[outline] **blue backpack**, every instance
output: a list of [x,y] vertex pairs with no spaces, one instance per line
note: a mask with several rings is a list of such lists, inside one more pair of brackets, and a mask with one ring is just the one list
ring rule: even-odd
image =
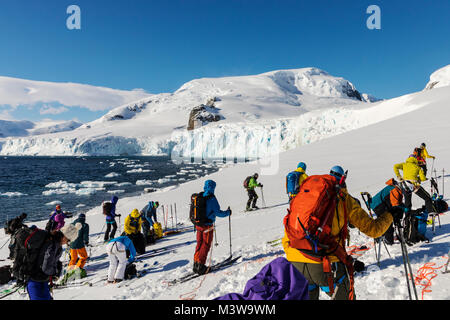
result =
[[416,214],[417,222],[417,229],[420,234],[424,236],[425,236],[427,228],[428,213],[426,210],[421,213],[417,215]]
[[299,183],[299,181],[300,177],[303,173],[295,171],[291,171],[286,177],[286,187],[287,193],[293,194],[297,194],[298,193],[300,188]]

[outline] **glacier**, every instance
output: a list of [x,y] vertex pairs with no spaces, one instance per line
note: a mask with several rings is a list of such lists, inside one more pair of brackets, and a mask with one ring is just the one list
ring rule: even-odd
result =
[[[419,105],[413,94],[387,100],[368,99],[369,95],[359,93],[353,84],[342,78],[332,76],[316,67],[274,71],[253,76],[195,79],[185,84],[173,93],[158,94],[115,108],[100,118],[70,131],[23,137],[0,139],[0,155],[49,155],[53,156],[168,155],[174,160],[194,159],[198,160],[219,159],[234,160],[256,158],[272,155],[397,116],[426,105],[426,101]],[[214,107],[220,112],[222,120],[208,123],[193,130],[187,130],[189,111],[211,99],[216,100]]]

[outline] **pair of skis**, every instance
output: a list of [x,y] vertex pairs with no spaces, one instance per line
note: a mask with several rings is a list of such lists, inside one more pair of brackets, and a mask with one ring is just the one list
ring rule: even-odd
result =
[[[205,274],[208,274],[214,272],[232,264],[238,260],[242,256],[233,257],[231,254],[228,258],[209,267],[207,272]],[[191,272],[183,276],[169,282],[169,285],[173,285],[179,283],[183,283],[201,276],[204,274],[198,274],[193,272]]]

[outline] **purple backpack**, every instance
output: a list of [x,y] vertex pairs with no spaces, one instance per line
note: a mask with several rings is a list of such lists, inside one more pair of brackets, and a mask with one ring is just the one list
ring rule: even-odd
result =
[[216,300],[308,300],[308,282],[300,272],[287,260],[283,257],[279,257],[263,267],[260,272],[247,282],[243,294],[232,293],[213,299]]

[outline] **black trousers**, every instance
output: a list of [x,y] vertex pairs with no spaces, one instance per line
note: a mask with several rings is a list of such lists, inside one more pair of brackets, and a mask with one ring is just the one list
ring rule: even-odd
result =
[[249,198],[247,202],[247,208],[251,207],[250,206],[250,205],[254,208],[256,205],[256,201],[257,203],[258,196],[255,191],[254,189],[248,189],[248,196]]
[[104,240],[107,241],[114,238],[117,230],[117,224],[114,220],[112,223],[108,223],[107,221],[106,226],[107,224],[106,231],[104,236]]
[[418,166],[421,168],[422,168],[425,176],[427,175],[427,165],[426,164],[422,164]]
[[[418,196],[424,200],[426,208],[429,214],[430,213],[435,212],[435,211],[431,197],[427,191],[421,186],[420,186],[414,193]],[[412,206],[412,193],[414,192],[406,192],[404,193],[405,205],[406,207],[411,210]]]

